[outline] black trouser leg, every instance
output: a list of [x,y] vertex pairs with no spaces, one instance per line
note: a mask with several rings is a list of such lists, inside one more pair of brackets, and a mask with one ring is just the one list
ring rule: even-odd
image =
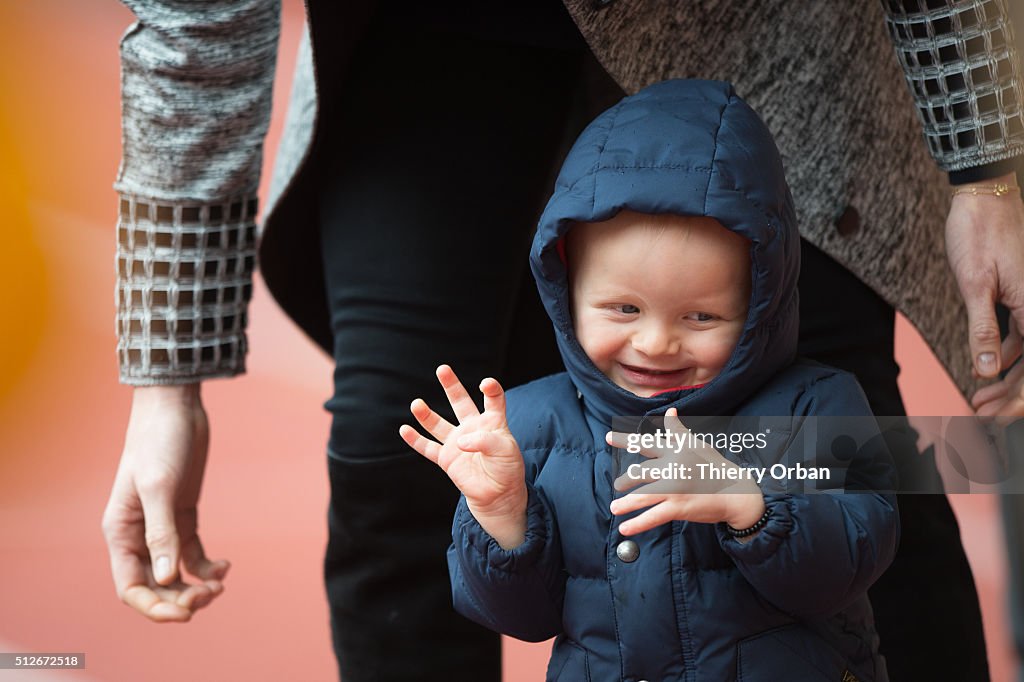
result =
[[512,382],[528,377],[504,372],[506,368],[529,366],[532,378],[561,369],[551,330],[528,276],[527,257],[532,230],[547,191],[581,59],[580,52],[496,45],[450,36],[441,42],[416,33],[385,30],[370,34],[356,55],[327,135],[319,203],[324,264],[335,342],[334,394],[326,404],[333,416],[329,448],[331,499],[325,575],[335,649],[344,682],[432,680],[500,680],[500,638],[453,612],[445,554],[458,492],[438,468],[409,449],[398,436],[399,424],[412,422],[407,406],[419,396],[448,419],[454,420],[433,372],[439,363],[450,363],[472,394],[486,375]]
[[[893,564],[869,591],[883,652],[892,682],[940,679],[970,682],[990,679],[977,592],[960,539],[958,524],[944,494],[905,494],[898,496],[902,529],[900,546]],[[876,416],[906,415],[897,384],[899,369],[893,358],[895,311],[871,290],[818,249],[802,241],[800,354],[856,374]],[[892,453],[901,471],[929,466],[934,475],[934,461],[920,457],[915,447],[906,445]]]

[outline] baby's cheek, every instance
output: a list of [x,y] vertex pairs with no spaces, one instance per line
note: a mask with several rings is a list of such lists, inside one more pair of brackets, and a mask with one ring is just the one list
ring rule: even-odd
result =
[[623,344],[622,333],[613,325],[603,324],[601,320],[594,320],[585,317],[577,321],[575,326],[578,341],[585,352],[595,365],[604,371],[619,351]]
[[713,339],[709,339],[704,351],[704,364],[709,367],[713,367],[719,370],[725,365],[732,353],[738,340],[738,334],[729,333],[718,335]]
[[600,342],[589,344],[589,347],[583,347],[586,353],[596,367],[607,374],[612,364],[616,354],[617,346],[602,339]]

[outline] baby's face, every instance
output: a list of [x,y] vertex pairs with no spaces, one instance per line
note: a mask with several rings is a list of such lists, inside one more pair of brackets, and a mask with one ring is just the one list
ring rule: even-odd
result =
[[707,383],[720,372],[737,344],[746,320],[751,286],[749,242],[709,217],[654,216],[624,211],[606,222],[576,225],[569,233],[567,245],[574,326],[578,341],[597,368],[619,386],[639,396],[648,397],[662,391]]

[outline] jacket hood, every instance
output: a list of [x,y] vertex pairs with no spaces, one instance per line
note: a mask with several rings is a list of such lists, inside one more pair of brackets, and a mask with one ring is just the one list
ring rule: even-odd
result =
[[[730,413],[775,373],[792,362],[796,356],[798,325],[799,236],[792,199],[785,181],[781,159],[771,135],[757,114],[735,94],[730,84],[716,81],[670,80],[647,87],[604,112],[585,129],[571,149],[557,179],[555,189],[541,217],[529,259],[543,302],[555,328],[559,347],[569,375],[591,410],[609,424],[612,417],[660,414],[674,405],[682,415],[722,415]],[[642,398],[618,386],[597,369],[578,343],[573,327],[566,267],[557,244],[575,222],[601,222],[626,209],[642,213],[711,217],[750,241],[751,295],[747,319],[736,348],[718,376],[699,388],[682,389]]]

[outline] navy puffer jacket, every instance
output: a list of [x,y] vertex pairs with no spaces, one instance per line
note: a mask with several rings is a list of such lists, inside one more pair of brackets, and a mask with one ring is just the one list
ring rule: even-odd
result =
[[[547,679],[576,682],[639,681],[887,680],[865,591],[891,562],[899,536],[894,497],[880,492],[796,494],[784,482],[764,486],[769,524],[745,545],[730,537],[722,524],[674,522],[634,536],[640,555],[628,562],[617,557],[620,521],[608,511],[621,463],[604,441],[614,416],[660,415],[676,406],[685,424],[688,415],[729,415],[741,420],[772,418],[768,447],[733,458],[751,465],[805,459],[814,454],[790,451],[806,442],[807,416],[870,415],[865,397],[850,374],[797,360],[799,237],[779,155],[764,124],[726,83],[678,80],[658,83],[624,100],[592,122],[571,150],[539,225],[531,255],[532,266],[568,371],[509,391],[509,423],[526,460],[529,495],[527,541],[506,552],[476,523],[462,499],[456,513],[449,559],[456,609],[480,624],[524,640],[540,641],[557,635]],[[712,217],[751,241],[752,291],[748,317],[738,345],[720,374],[703,386],[641,398],[613,384],[593,365],[576,340],[570,315],[566,271],[556,244],[575,221],[602,222],[624,209],[645,213]],[[884,446],[862,419],[846,433],[858,444],[845,482],[876,491],[893,489]],[[818,420],[816,443],[831,443],[839,433],[827,433],[834,421]]]

